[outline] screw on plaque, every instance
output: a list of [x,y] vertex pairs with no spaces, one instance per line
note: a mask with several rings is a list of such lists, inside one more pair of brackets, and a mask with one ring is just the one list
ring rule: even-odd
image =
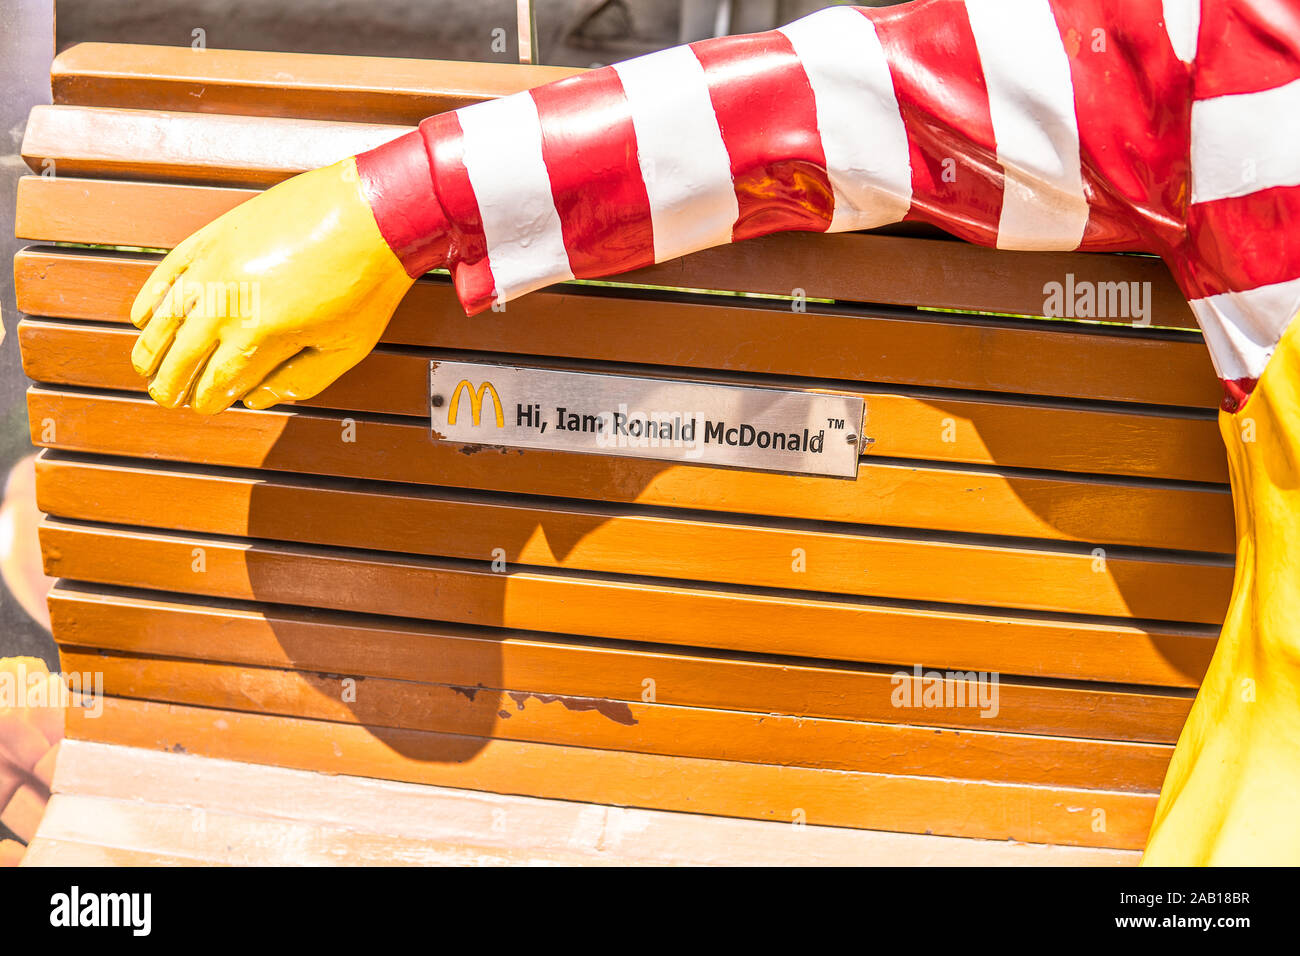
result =
[[431,396],[431,403],[433,407],[441,407],[444,402],[444,397],[438,393]]

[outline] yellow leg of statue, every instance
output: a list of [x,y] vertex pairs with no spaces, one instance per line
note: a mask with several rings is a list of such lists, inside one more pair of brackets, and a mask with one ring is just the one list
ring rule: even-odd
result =
[[1162,791],[1143,863],[1147,865],[1229,865],[1300,864],[1300,322],[1292,322],[1244,409],[1236,414],[1220,413],[1220,428],[1228,451],[1237,528],[1237,568],[1231,605],[1216,652],[1176,748]]

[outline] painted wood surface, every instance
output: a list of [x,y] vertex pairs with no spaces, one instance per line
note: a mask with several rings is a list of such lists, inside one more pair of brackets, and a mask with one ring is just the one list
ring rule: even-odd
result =
[[[487,501],[303,487],[296,484],[185,479],[174,474],[129,472],[136,482],[123,482],[117,472],[107,488],[92,488],[90,500],[78,498],[58,514],[93,520],[110,515],[123,523],[440,557],[506,562],[510,568],[550,568],[852,595],[1212,623],[1222,619],[1232,581],[1229,564],[1116,554],[1104,559],[1104,572],[1091,552],[1019,548],[940,538],[777,528],[741,519],[726,522],[590,509],[556,502]],[[101,515],[93,504],[120,491],[130,495]]]
[[1022,680],[1003,675],[998,683],[997,710],[975,707],[901,708],[894,699],[922,702],[936,671],[877,666],[586,639],[580,637],[230,601],[215,604],[198,597],[99,588],[65,582],[51,591],[50,610],[65,644],[82,652],[90,648],[147,658],[160,657],[444,684],[470,692],[477,688],[541,690],[562,696],[632,702],[646,698],[676,706],[887,723],[923,721],[931,726],[1030,734],[1173,744],[1192,701],[1189,689],[1111,686],[1059,680]]
[[[50,602],[65,667],[104,673],[109,696],[102,718],[71,715],[72,757],[30,858],[42,863],[522,863],[868,861],[1129,863],[1144,840],[1167,755],[1212,652],[1231,581],[1235,535],[1214,411],[1219,391],[1190,314],[1161,263],[1149,257],[995,252],[910,227],[869,234],[771,236],[624,275],[624,286],[558,286],[469,321],[442,276],[425,277],[400,306],[377,351],[317,400],[259,413],[238,409],[211,420],[154,406],[128,364],[127,308],[158,256],[67,247],[27,250],[14,261],[22,348],[35,442],[47,570],[64,578]],[[166,248],[262,187],[390,138],[428,114],[530,87],[572,70],[85,44],[61,53],[53,68],[54,105],[34,111],[22,153],[37,175],[21,181],[16,231],[33,241]],[[428,361],[480,357],[563,367],[857,392],[867,398],[870,447],[855,482],[538,452],[505,454],[431,443],[427,422]],[[1047,282],[1150,282],[1153,328],[1041,321]],[[892,692],[924,684],[911,668],[999,673],[997,716],[962,707],[897,708]],[[498,840],[482,815],[504,805],[533,830]],[[460,822],[431,831],[431,807]],[[208,829],[186,829],[201,802]]]
[[81,707],[69,710],[69,738],[288,767],[493,792],[782,822],[1123,849],[1141,848],[1153,813],[1156,795],[880,774],[622,752],[494,739],[481,746],[474,738],[412,730],[373,731],[355,725],[108,697],[101,714],[90,719]]
[[532,87],[582,72],[574,68],[392,58],[209,49],[196,51],[187,46],[81,43],[61,52],[50,67],[54,103],[90,106],[161,109],[191,112],[347,120],[414,125],[426,116]]
[[[432,275],[416,283],[384,332],[383,343],[493,352],[506,340],[521,354],[913,386],[1216,409],[1222,393],[1199,336],[1194,333],[1005,318],[954,313],[809,302],[804,312],[793,311],[788,302],[569,285],[539,291],[510,304],[508,312],[463,316],[447,280]],[[31,247],[15,256],[15,288],[20,310],[33,315],[127,324],[130,304],[159,259],[145,254]]]
[[913,726],[684,707],[662,703],[568,696],[522,688],[476,689],[382,678],[326,675],[196,661],[159,660],[67,650],[63,667],[74,673],[103,673],[105,693],[115,696],[358,724],[380,736],[390,729],[409,729],[491,739],[588,747],[596,749],[828,769],[1152,793],[1157,792],[1173,749],[1169,746],[925,727],[925,710],[912,711]]
[[[866,398],[865,434],[873,440],[865,456],[872,460],[896,458],[1043,470],[1091,472],[1212,483],[1226,481],[1226,465],[1215,419],[1208,413],[1174,412],[1162,415],[1139,409],[1019,403],[1005,400],[867,390],[829,381],[775,379],[696,372],[694,380],[742,384],[774,384],[811,388],[833,388]],[[298,404],[309,407],[428,419],[430,360],[492,358],[481,353],[380,350],[370,354],[317,397]],[[136,333],[125,330],[90,330],[31,323],[24,327],[25,370],[37,381],[72,379],[68,384],[143,392],[145,383],[130,366],[130,349]],[[531,364],[591,371],[600,370],[591,364],[542,359]],[[637,368],[635,373],[651,377],[680,377],[680,370]],[[64,356],[83,355],[80,365]]]
[[1011,615],[939,608],[900,607],[881,602],[820,599],[739,589],[694,587],[534,570],[494,573],[489,564],[286,545],[247,539],[207,537],[47,520],[40,532],[47,573],[78,580],[217,597],[656,643],[852,661],[994,671],[1003,673],[1159,684],[1203,672],[1214,644],[1213,631],[1187,627]]
[[[531,798],[300,771],[183,754],[71,741],[56,786],[62,791],[117,808],[185,807],[215,838],[201,845],[206,865],[229,859],[220,841],[228,833],[213,824],[212,814],[268,823],[282,822],[286,796],[295,807],[294,819],[332,832],[342,828],[365,835],[400,835],[407,844],[474,845],[482,852],[545,860],[557,847],[591,861],[669,865],[861,865],[936,866],[973,865],[1133,865],[1137,855],[1128,851],[1018,843],[778,823]],[[77,862],[96,862],[96,855],[156,855],[163,860],[180,860],[172,843],[152,852],[139,848],[154,842],[149,826],[121,834],[120,842],[133,848],[67,841],[67,832],[103,840],[75,817],[61,816],[68,828],[47,823],[35,846],[48,846],[50,855]],[[313,858],[320,845],[289,840],[290,823],[261,844],[286,863],[300,864]],[[127,781],[149,781],[145,795]],[[366,859],[348,846],[349,863]]]

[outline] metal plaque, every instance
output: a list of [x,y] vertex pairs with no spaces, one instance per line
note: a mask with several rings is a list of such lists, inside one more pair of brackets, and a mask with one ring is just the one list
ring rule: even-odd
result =
[[431,414],[433,439],[462,443],[644,458],[758,470],[855,478],[862,439],[864,399],[851,395],[504,365],[457,362],[431,362]]

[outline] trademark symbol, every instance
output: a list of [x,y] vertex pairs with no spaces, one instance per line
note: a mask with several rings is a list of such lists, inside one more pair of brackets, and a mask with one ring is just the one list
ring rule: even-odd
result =
[[841,418],[827,418],[827,427],[831,429],[843,429],[845,426],[845,421]]

